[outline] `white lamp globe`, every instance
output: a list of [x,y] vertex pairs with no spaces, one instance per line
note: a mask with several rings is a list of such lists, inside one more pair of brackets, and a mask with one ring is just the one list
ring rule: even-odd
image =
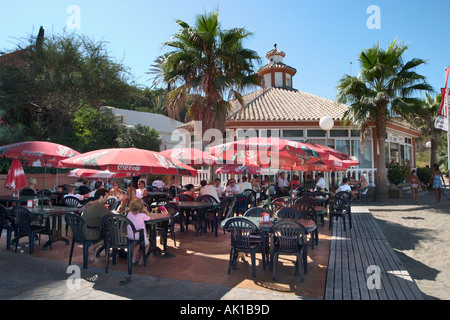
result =
[[332,129],[334,125],[334,120],[329,116],[325,116],[320,119],[319,124],[322,130],[328,131]]
[[426,142],[426,146],[425,144],[426,148],[431,148],[432,144],[431,145],[431,141]]

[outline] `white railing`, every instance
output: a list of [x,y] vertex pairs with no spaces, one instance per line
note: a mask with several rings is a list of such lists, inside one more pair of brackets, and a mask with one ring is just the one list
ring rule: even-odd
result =
[[[354,179],[359,181],[362,175],[362,174],[366,174],[370,186],[373,187],[375,186],[375,177],[376,169],[349,169],[345,171],[334,172],[334,182],[330,173],[324,173],[324,178],[329,180],[330,185],[338,186],[341,182],[343,177],[353,177]],[[183,177],[182,180],[183,185],[191,183],[199,187],[201,179],[210,182],[210,172],[207,168],[206,170],[197,170],[197,177]],[[223,173],[217,175],[221,180],[221,184],[225,185],[228,179],[230,179],[232,175]],[[236,179],[240,179],[240,175],[236,175]],[[304,179],[300,178],[300,183],[302,183]],[[288,169],[283,171],[288,172]]]

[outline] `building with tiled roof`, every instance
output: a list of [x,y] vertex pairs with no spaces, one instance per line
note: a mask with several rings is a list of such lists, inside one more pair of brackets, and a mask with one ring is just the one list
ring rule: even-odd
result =
[[[245,137],[249,135],[268,136],[277,136],[291,140],[312,142],[330,146],[357,158],[360,162],[359,166],[351,170],[358,177],[363,173],[367,173],[373,185],[377,165],[376,153],[377,143],[374,123],[369,123],[370,133],[362,146],[360,142],[360,131],[358,127],[344,126],[342,120],[345,112],[350,106],[309,93],[298,90],[293,88],[293,78],[296,73],[296,69],[284,63],[285,53],[278,49],[276,46],[266,54],[267,64],[259,69],[258,73],[262,80],[260,90],[244,95],[242,105],[236,100],[230,102],[231,106],[226,126],[227,131],[235,132],[236,137]],[[386,163],[394,162],[404,166],[408,163],[415,167],[415,139],[420,136],[420,132],[399,120],[391,120],[387,122]],[[322,130],[319,124],[320,119],[326,116],[331,117],[334,121],[334,125],[331,130],[327,131]],[[186,129],[192,130],[193,122],[182,126]]]

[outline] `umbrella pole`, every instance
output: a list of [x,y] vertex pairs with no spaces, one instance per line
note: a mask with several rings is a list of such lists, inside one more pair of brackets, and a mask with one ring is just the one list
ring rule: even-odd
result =
[[44,168],[43,185],[41,195],[41,210],[43,209],[44,203],[45,184],[46,168],[47,161],[45,158],[44,164]]

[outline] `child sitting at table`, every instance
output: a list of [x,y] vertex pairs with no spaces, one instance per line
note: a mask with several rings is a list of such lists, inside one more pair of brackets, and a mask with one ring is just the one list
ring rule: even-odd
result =
[[[145,210],[143,201],[137,198],[131,201],[128,212],[127,217],[133,224],[137,232],[138,230],[144,230],[144,236],[145,242],[146,252],[148,252],[149,246],[149,241],[147,236],[145,222],[151,219],[149,213]],[[138,266],[142,265],[144,256],[143,258],[142,252],[139,250],[139,246],[135,245],[133,249],[133,257],[132,262],[135,263],[139,260]],[[137,240],[139,236],[138,232],[134,235],[132,231],[131,227],[128,227],[128,238],[131,240]]]

